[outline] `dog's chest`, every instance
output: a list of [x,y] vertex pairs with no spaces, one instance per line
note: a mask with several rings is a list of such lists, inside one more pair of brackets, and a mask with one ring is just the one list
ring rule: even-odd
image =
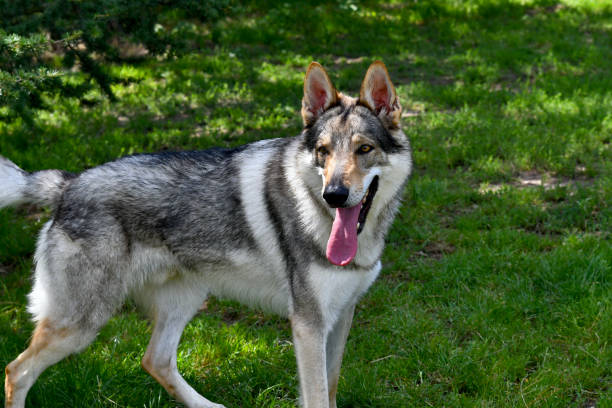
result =
[[381,269],[381,263],[377,262],[370,270],[358,269],[353,269],[349,267],[323,266],[316,264],[312,264],[308,271],[308,280],[313,294],[318,303],[323,318],[328,330],[333,326],[342,312],[348,307],[356,303],[360,296],[364,294],[374,281],[378,275]]
[[259,254],[248,251],[236,251],[231,252],[227,264],[214,266],[203,271],[212,294],[220,297],[234,300],[249,306],[257,308],[283,316],[288,316],[290,302],[289,298],[290,294],[289,285],[284,271],[279,269],[277,265]]
[[[212,294],[225,298],[233,299],[242,303],[284,316],[292,314],[292,305],[295,300],[291,298],[290,284],[287,271],[275,268],[273,264],[260,257],[246,253],[233,253],[233,262],[225,268],[217,268],[206,271],[207,280]],[[361,295],[369,288],[380,272],[381,265],[378,261],[373,267],[367,270],[348,267],[325,266],[318,263],[312,263],[308,267],[295,272],[306,274],[305,279],[298,279],[308,285],[307,292],[311,294],[312,298],[317,304],[324,324],[330,329],[337,320],[339,315],[348,307],[356,303]]]

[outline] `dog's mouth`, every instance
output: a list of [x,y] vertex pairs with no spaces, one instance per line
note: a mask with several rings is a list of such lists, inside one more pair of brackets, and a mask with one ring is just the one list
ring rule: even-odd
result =
[[357,236],[364,228],[367,216],[372,206],[373,200],[378,188],[378,176],[375,176],[367,190],[362,201],[353,207],[341,208],[336,208],[336,216],[333,223],[330,236],[328,241],[326,253],[327,259],[332,263],[339,266],[344,266],[350,263],[356,255],[358,244]]
[[361,208],[358,219],[357,230],[357,234],[360,234],[364,227],[367,216],[371,208],[373,200],[378,188],[378,176],[375,176],[369,186],[364,198],[361,203]]

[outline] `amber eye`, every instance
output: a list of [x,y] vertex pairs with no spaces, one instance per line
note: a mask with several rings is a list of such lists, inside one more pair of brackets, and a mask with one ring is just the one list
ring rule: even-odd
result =
[[374,149],[371,145],[363,144],[365,145],[361,145],[358,150],[358,153],[363,154],[365,154],[370,152]]
[[320,146],[317,148],[317,152],[322,155],[325,155],[329,153],[326,147],[324,146]]

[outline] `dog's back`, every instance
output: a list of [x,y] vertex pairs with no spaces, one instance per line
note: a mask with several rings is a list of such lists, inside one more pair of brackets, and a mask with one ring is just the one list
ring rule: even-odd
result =
[[123,158],[87,171],[69,182],[64,191],[54,216],[55,224],[73,239],[82,239],[84,244],[93,237],[108,234],[107,227],[116,223],[121,228],[120,235],[126,242],[126,252],[135,243],[167,247],[186,267],[209,259],[215,251],[222,252],[229,248],[249,247],[250,236],[244,214],[240,188],[238,155],[248,147],[236,149],[215,149],[204,151],[137,155]]

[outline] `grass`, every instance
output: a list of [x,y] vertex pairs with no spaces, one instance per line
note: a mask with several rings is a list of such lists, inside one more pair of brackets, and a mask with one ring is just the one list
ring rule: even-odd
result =
[[[405,109],[404,128],[412,140],[416,170],[406,190],[404,204],[388,238],[382,275],[359,304],[344,361],[338,401],[340,407],[612,407],[612,151],[610,147],[612,131],[612,1],[507,1],[499,0],[388,2],[342,0],[305,6],[300,2],[258,2],[202,30],[201,48],[176,60],[150,60],[107,67],[122,81],[112,89],[120,99],[112,104],[97,92],[88,95],[86,105],[70,99],[46,101],[54,108],[36,115],[34,128],[22,122],[0,123],[0,153],[30,171],[47,168],[78,171],[133,152],[232,146],[264,138],[290,136],[300,132],[299,108],[304,70],[312,59],[325,65],[338,89],[355,95],[368,65],[377,58],[386,62]],[[296,405],[297,391],[294,355],[287,321],[212,298],[207,311],[195,318],[185,331],[179,351],[179,366],[189,383],[210,399],[232,407],[288,407]],[[103,329],[93,346],[47,370],[30,392],[28,404],[37,407],[168,407],[176,404],[139,366],[151,329],[130,304]],[[24,348],[33,329],[25,309],[36,232],[49,215],[46,210],[0,210],[0,365],[6,365]],[[84,80],[77,72],[64,80],[78,82]]]

